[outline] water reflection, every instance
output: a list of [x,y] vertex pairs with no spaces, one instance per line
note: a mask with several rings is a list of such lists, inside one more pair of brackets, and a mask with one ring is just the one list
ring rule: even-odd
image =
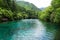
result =
[[60,30],[59,28],[56,32],[55,37],[55,39],[53,40],[60,40]]
[[[34,20],[22,20],[24,22],[24,25],[26,25],[26,26],[23,27],[27,27],[27,25],[32,28],[27,29],[27,30],[20,30],[16,34],[13,35],[12,40],[39,40],[42,39],[43,36],[44,36],[46,31],[45,31],[45,27],[42,25],[42,23],[39,22],[39,21],[34,19]],[[27,24],[26,24],[27,23]]]
[[[47,38],[51,39],[49,40],[60,40],[60,25],[49,23],[45,22],[41,22],[45,25],[43,26],[46,26],[46,32],[47,30],[46,34],[48,35],[45,36],[49,36]],[[49,38],[49,37],[50,37],[51,38]],[[52,38],[53,38],[54,39],[52,39]]]
[[60,38],[59,34],[60,36],[60,34],[59,30],[60,31],[59,29],[58,31],[58,27],[60,29],[57,25],[44,22],[42,22],[37,19],[24,19],[26,20],[15,21],[3,23],[0,23],[0,40],[60,40],[59,36]]

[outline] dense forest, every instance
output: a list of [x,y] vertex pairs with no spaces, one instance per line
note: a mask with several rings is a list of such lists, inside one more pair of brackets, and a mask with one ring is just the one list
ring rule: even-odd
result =
[[31,3],[25,2],[20,1],[22,2],[16,2],[16,0],[0,0],[0,22],[7,21],[17,20],[24,19],[37,19],[49,22],[56,23],[60,23],[60,0],[52,0],[51,5],[52,6],[47,7],[42,10],[39,9]]
[[[16,0],[0,0],[0,18],[1,19],[0,22],[3,22],[3,21],[12,21],[12,20],[27,19],[27,18],[30,19],[30,18],[34,18],[35,19],[35,18],[38,18],[38,14],[37,14],[40,10],[35,6],[33,4],[30,4],[33,5],[33,7],[35,7],[35,8],[33,8],[34,9],[36,8],[37,10],[32,10],[32,8],[31,8],[31,11],[30,8],[29,9],[22,7],[20,5],[17,4]],[[28,2],[27,2],[28,3]],[[39,10],[39,11],[38,10]]]
[[47,7],[43,10],[42,10],[40,14],[39,12],[39,16],[38,16],[40,20],[46,21],[54,23],[58,23],[59,25],[60,21],[60,0],[52,0],[51,5],[52,6]]

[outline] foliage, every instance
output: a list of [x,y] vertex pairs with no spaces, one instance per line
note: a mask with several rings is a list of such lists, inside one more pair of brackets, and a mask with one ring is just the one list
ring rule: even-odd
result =
[[51,6],[52,4],[53,8],[59,8],[60,6],[60,0],[52,0]]
[[0,0],[0,20],[1,18],[0,22],[3,18],[7,18],[9,20],[14,20],[25,19],[29,18],[27,19],[33,18],[31,19],[38,18],[41,20],[42,20],[55,23],[60,23],[60,0],[52,0],[51,5],[52,6],[47,7],[43,10],[42,11],[36,7],[36,6],[31,3],[21,1],[17,2],[15,1],[17,0]]
[[57,8],[55,12],[55,15],[54,22],[59,23],[60,23],[60,8]]
[[12,20],[13,18],[13,14],[11,10],[8,10],[0,8],[0,18],[7,18]]
[[51,2],[53,9],[54,7],[54,10],[52,14],[54,14],[53,22],[58,23],[60,23],[60,0],[52,0],[52,4]]
[[[28,18],[30,19],[30,18],[39,18],[37,17],[38,15],[37,14],[40,11],[36,6],[33,5],[33,4],[27,2],[29,4],[25,4],[25,5],[28,5],[28,7],[24,7],[24,6],[23,7],[19,5],[17,5],[16,0],[0,0],[0,18],[1,20],[19,20],[19,19],[27,19]],[[26,3],[26,2],[23,2],[23,3]],[[20,3],[19,3],[20,4]],[[30,7],[29,7],[30,6]]]
[[51,4],[52,5],[48,7],[43,10],[38,14],[39,16],[38,15],[39,19],[41,19],[42,20],[51,22],[56,23],[60,23],[60,0],[52,0]]
[[41,13],[39,15],[39,19],[47,21],[50,21],[50,14],[52,13],[53,9],[50,5],[49,7],[48,7],[41,11]]

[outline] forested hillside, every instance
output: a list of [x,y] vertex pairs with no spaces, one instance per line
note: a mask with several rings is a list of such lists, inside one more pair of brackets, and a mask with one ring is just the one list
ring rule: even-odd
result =
[[27,10],[36,10],[34,11],[40,10],[40,9],[36,7],[36,6],[31,3],[23,1],[17,1],[16,3],[20,6],[25,8]]
[[0,0],[0,20],[1,18],[0,22],[7,21],[15,20],[24,19],[36,19],[37,18],[43,21],[51,22],[54,23],[58,23],[59,25],[60,21],[60,0],[52,0],[51,4],[52,5],[45,8],[41,11],[41,10],[31,3],[26,2],[22,1],[10,0]]
[[[29,2],[27,8],[25,7],[23,7],[19,5],[17,5],[16,0],[0,0],[0,20],[1,18],[0,22],[5,21],[14,20],[25,19],[29,18],[27,19],[34,18],[39,18],[36,16],[38,16],[37,12],[38,14],[38,9],[40,11],[38,8],[32,4],[30,3]],[[23,2],[23,3],[20,4],[22,5],[24,5],[22,4],[27,2]],[[30,6],[29,8],[29,4],[31,4]],[[26,5],[28,4],[24,4],[25,5]],[[28,8],[28,10],[26,9]],[[31,10],[30,11],[30,9],[31,9]],[[37,10],[36,11],[36,9],[37,9]]]

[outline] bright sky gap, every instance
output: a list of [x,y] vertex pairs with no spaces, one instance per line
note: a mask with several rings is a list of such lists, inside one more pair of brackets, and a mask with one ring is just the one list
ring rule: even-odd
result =
[[[51,1],[53,0],[24,0],[24,1],[32,3],[39,8],[47,7],[51,5]],[[21,0],[17,0],[19,1]]]

